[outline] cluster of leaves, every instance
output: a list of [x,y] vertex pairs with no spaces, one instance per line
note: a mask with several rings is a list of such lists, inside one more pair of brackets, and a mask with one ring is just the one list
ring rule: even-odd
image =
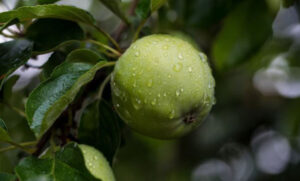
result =
[[[109,98],[104,100],[102,95],[106,84],[108,83],[114,62],[119,57],[123,51],[111,35],[99,28],[96,21],[89,12],[73,6],[52,4],[59,0],[22,0],[17,3],[15,10],[0,13],[0,33],[5,37],[14,39],[0,44],[0,78],[1,102],[25,117],[31,130],[35,136],[36,140],[20,144],[13,141],[9,134],[4,121],[0,118],[0,141],[13,145],[1,151],[19,148],[31,156],[22,159],[15,169],[16,176],[5,173],[0,173],[0,180],[6,181],[18,179],[23,181],[28,180],[96,180],[85,168],[82,155],[76,143],[91,145],[100,150],[112,165],[115,154],[121,143],[121,121],[114,111]],[[11,105],[8,98],[12,92],[12,88],[19,77],[10,75],[21,66],[30,67],[27,63],[29,59],[47,53],[52,53],[47,62],[40,68],[43,70],[40,84],[31,92],[27,99],[24,112]],[[166,0],[142,0],[136,9],[138,15],[143,14],[140,21],[146,21],[151,12],[155,11],[164,4]],[[100,0],[103,4],[122,20],[124,25],[128,27],[132,26],[127,15],[123,11],[120,0]],[[18,28],[18,32],[12,31],[10,36],[3,32],[13,25]],[[81,111],[79,122],[76,120],[75,113],[80,109]],[[137,1],[133,1],[131,6],[136,6]],[[135,35],[138,36],[140,28]]]

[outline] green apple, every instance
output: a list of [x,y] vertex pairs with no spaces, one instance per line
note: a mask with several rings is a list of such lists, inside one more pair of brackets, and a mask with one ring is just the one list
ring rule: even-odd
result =
[[214,96],[214,92],[215,82],[205,55],[197,50],[189,43],[177,37],[168,35],[151,35],[138,40],[132,44],[120,58],[117,62],[111,79],[112,95],[114,106],[121,118],[133,129],[143,134],[156,138],[167,139],[176,138],[181,136],[196,128],[209,113],[215,101]]
[[85,163],[85,165],[90,173],[96,178],[101,180],[102,181],[115,181],[114,175],[112,170],[108,162],[101,152],[100,152],[96,149],[90,146],[81,144],[79,147],[81,150],[82,151]]

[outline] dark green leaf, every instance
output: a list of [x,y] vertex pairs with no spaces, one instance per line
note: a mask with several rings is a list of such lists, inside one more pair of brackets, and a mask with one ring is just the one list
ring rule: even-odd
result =
[[3,100],[5,102],[9,102],[9,101],[12,96],[12,89],[15,84],[18,80],[19,79],[19,75],[14,75],[10,77],[9,76],[8,80],[6,80],[4,84],[2,89],[0,91],[1,95],[0,93],[0,100]]
[[140,0],[137,7],[135,11],[138,16],[142,19],[145,19],[149,17],[151,13],[151,0]]
[[70,143],[67,145],[62,149],[58,152],[57,151],[55,159],[60,161],[85,174],[86,177],[91,179],[94,180],[96,180],[92,178],[94,177],[90,175],[88,170],[85,165],[85,161],[80,148],[79,147],[77,143]]
[[249,0],[239,5],[227,18],[224,23],[225,24],[222,30],[217,37],[217,38],[213,47],[213,55],[215,63],[217,69],[222,70],[232,67],[250,58],[253,53],[259,50],[264,43],[271,35],[272,16],[269,11],[264,1],[255,1]]
[[244,1],[244,0],[195,0],[191,0],[187,1],[183,1],[186,2],[180,1],[169,1],[173,3],[178,3],[177,8],[178,14],[185,17],[182,17],[184,22],[182,22],[185,27],[188,23],[188,25],[195,26],[203,28],[208,27],[220,21],[233,9],[240,3]]
[[21,161],[15,169],[15,171],[18,177],[21,181],[27,181],[36,180],[34,181],[41,180],[50,181],[54,180],[54,177],[55,161],[50,159],[40,159],[32,157],[27,157]]
[[20,20],[19,21],[23,22],[24,21],[28,21],[37,18],[54,18],[67,20],[71,21],[80,22],[91,25],[94,25],[94,20],[92,16],[87,12],[81,9],[71,6],[60,5],[52,4],[48,4],[50,5],[45,5],[31,6],[21,7],[15,10],[3,12],[4,13],[0,13],[0,23],[5,23],[12,19],[16,18]]
[[[89,175],[91,174],[87,171],[85,172],[81,170],[79,170],[66,163],[59,160],[53,159],[40,159],[32,157],[27,157],[21,161],[15,169],[15,171],[20,181],[55,181],[53,180],[62,181],[72,181],[76,180],[79,181],[83,181],[92,180],[90,181],[98,180]],[[77,158],[71,158],[76,161]],[[83,163],[81,162],[82,165],[84,165],[84,161]]]
[[283,5],[284,7],[288,7],[292,6],[295,2],[295,0],[283,0]]
[[97,52],[87,49],[77,49],[73,51],[67,56],[66,61],[75,62],[84,62],[92,64],[96,64],[97,63],[101,60],[103,60],[103,57],[98,54]]
[[30,57],[32,52],[33,44],[31,41],[24,39],[19,39],[0,44],[0,76],[7,73],[10,69],[15,69],[24,64],[25,64]]
[[0,118],[0,141],[9,142],[11,141],[11,137],[9,135],[7,131],[8,131],[4,121]]
[[121,1],[119,0],[99,0],[106,6],[114,13],[125,22],[128,24],[130,24],[127,22],[129,22],[127,18],[122,10],[120,5]]
[[0,27],[0,32],[1,32],[5,29],[10,26],[18,23],[20,21],[16,18],[10,20]]
[[50,57],[47,62],[48,63],[44,64],[43,69],[43,74],[45,78],[49,78],[51,74],[55,68],[55,67],[59,65],[65,61],[66,57],[65,53],[59,51],[55,51]]
[[38,0],[38,3],[41,4],[51,4],[59,1],[61,0]]
[[153,12],[159,9],[163,4],[167,2],[167,0],[140,0],[138,3],[138,5],[135,11],[139,18],[140,17],[142,19],[147,19],[151,14]]
[[66,41],[73,40],[80,40],[84,38],[84,33],[83,31],[77,23],[71,21],[56,19],[39,19],[29,26],[27,30],[26,37],[34,42],[34,51],[39,51],[39,52],[48,50],[53,48]]
[[21,0],[17,1],[17,3],[15,7],[16,8],[18,8],[24,6],[33,6],[37,5],[37,0]]
[[116,152],[120,145],[121,141],[121,130],[119,125],[120,121],[116,113],[112,110],[112,106],[108,105],[103,99],[101,102],[97,101],[89,105],[84,111],[81,118],[80,123],[78,134],[79,140],[85,144],[92,145],[98,149],[104,154],[108,161],[112,164],[113,159]]
[[15,181],[16,179],[16,177],[14,175],[6,173],[0,173],[0,180],[3,181]]
[[31,94],[28,99],[26,106],[26,112],[29,124],[31,128],[35,134],[37,138],[40,138],[48,129],[73,100],[79,91],[81,87],[91,81],[98,70],[107,65],[105,61],[101,61],[94,66],[84,63],[76,63],[66,62],[57,67],[53,72],[50,78],[44,82],[39,85]]
[[151,0],[151,11],[153,12],[157,10],[164,4],[169,0]]

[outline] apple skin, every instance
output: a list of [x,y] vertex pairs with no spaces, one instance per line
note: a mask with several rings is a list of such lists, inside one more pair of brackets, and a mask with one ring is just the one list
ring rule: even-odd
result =
[[177,138],[189,132],[197,127],[208,114],[215,102],[214,93],[215,82],[205,55],[197,50],[189,43],[181,39],[174,36],[157,34],[144,37],[133,43],[119,59],[116,64],[111,79],[112,96],[114,107],[121,118],[133,129],[142,134],[152,137],[162,139],[168,139]]
[[112,170],[108,162],[102,153],[96,149],[90,146],[82,144],[80,144],[79,147],[80,148],[84,158],[85,164],[85,165],[90,173],[96,178],[101,180],[102,181],[115,181],[115,178]]

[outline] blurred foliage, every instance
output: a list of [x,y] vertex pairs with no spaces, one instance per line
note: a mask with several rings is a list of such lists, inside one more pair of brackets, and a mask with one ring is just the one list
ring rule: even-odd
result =
[[[28,27],[37,31],[29,37],[37,36],[40,29],[65,33],[69,36],[45,36],[43,40],[30,38],[37,42],[50,41],[54,44],[43,44],[45,50],[57,45],[66,40],[83,39],[81,30],[89,37],[93,37],[105,44],[113,45],[103,34],[92,30],[95,23],[115,37],[122,23],[120,19],[126,19],[130,25],[118,38],[122,49],[128,47],[141,19],[150,17],[141,30],[141,36],[154,33],[168,33],[180,36],[190,41],[207,54],[216,80],[216,96],[217,102],[207,120],[195,131],[180,139],[168,141],[156,140],[142,136],[125,127],[121,135],[111,135],[116,136],[109,149],[113,150],[113,155],[104,152],[110,161],[114,160],[113,168],[118,181],[188,181],[212,181],[216,180],[227,181],[260,181],[299,180],[300,158],[300,112],[300,64],[298,58],[300,54],[300,34],[299,27],[300,3],[292,0],[170,0],[150,16],[152,10],[150,1],[141,0],[134,12],[129,12],[131,1],[69,1],[57,1],[58,3],[85,7],[95,18],[95,22],[88,14],[76,9],[84,18],[77,22],[77,17],[61,9],[51,18],[60,18],[54,24],[64,24],[56,29],[47,28],[53,22],[40,22],[47,24],[38,27],[39,19]],[[67,57],[90,57],[84,62],[89,63],[102,56],[108,60],[112,59],[103,52],[98,55],[92,51],[100,49],[91,43],[79,44],[79,42],[60,47],[46,59],[43,69],[32,77],[25,73],[35,68],[23,66],[19,71],[20,79],[14,76],[7,78],[0,93],[0,116],[4,121],[13,140],[17,142],[25,142],[35,139],[22,113],[29,94],[40,81],[50,78],[55,67],[60,65]],[[0,153],[0,177],[11,177],[1,172],[14,173],[14,168],[26,154],[18,150]],[[101,70],[86,88],[78,91],[78,95],[73,97],[75,102],[84,102],[82,95],[92,97],[99,88],[99,83],[110,70]],[[92,130],[82,125],[79,135],[79,141],[92,145],[91,140],[102,134],[99,122]],[[8,6],[12,7],[50,3],[55,1],[43,1],[21,0],[14,4]],[[85,117],[74,116],[76,120],[86,119],[88,124],[93,114],[93,109],[101,109],[95,105],[85,112]],[[3,23],[25,12],[17,11],[0,22]],[[109,85],[103,92],[104,99],[109,102],[110,98]],[[48,17],[48,14],[32,14],[29,19]],[[20,89],[16,85],[22,84],[23,76],[31,81]],[[93,145],[101,150],[106,139]],[[65,111],[58,124],[69,118]],[[0,45],[10,47],[21,40]],[[1,65],[0,74],[9,71]],[[14,65],[18,66],[24,63],[20,58]],[[67,135],[58,129],[59,138]],[[0,149],[10,145],[1,142]],[[80,112],[78,107],[72,107],[73,111]],[[7,53],[15,54],[13,47]],[[70,133],[74,132],[73,127],[67,128]],[[93,131],[93,135],[86,136],[88,131]],[[2,0],[5,5],[9,4],[8,0]],[[27,56],[28,52],[17,51]],[[0,135],[4,131],[0,126]],[[107,115],[96,115],[100,118]],[[72,32],[64,31],[63,27]],[[33,59],[29,62],[37,62]],[[9,93],[12,88],[13,94]]]

